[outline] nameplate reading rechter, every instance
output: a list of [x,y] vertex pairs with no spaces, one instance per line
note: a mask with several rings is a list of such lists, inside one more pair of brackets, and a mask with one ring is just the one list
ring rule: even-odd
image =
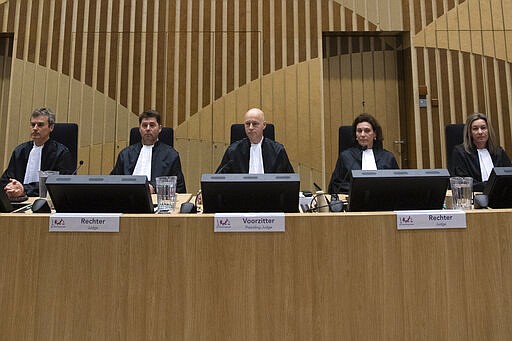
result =
[[394,211],[397,215],[397,230],[416,229],[438,229],[461,228],[466,228],[466,213],[462,210],[424,210],[420,211]]
[[119,213],[112,214],[108,213],[57,213],[50,216],[49,231],[52,232],[119,232],[119,223],[121,214]]
[[216,213],[214,216],[214,232],[285,232],[285,217],[284,213]]

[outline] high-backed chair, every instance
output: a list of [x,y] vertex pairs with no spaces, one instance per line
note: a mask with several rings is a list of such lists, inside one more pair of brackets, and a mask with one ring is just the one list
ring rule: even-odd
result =
[[[244,124],[232,124],[231,127],[231,135],[230,142],[231,144],[246,137],[247,137],[245,130]],[[267,123],[265,128],[263,132],[264,137],[273,140],[275,140],[275,129],[273,124],[269,123]]]
[[66,146],[69,150],[73,158],[74,164],[77,165],[78,140],[78,125],[75,123],[55,123],[54,128],[50,135],[51,138],[61,143]]
[[445,128],[446,155],[448,168],[450,169],[451,163],[451,158],[454,147],[459,144],[462,144],[464,138],[463,136],[464,124],[448,124]]
[[340,126],[339,129],[339,150],[338,154],[352,146],[354,144],[355,138],[353,135],[353,129],[351,125],[346,125],[344,126]]
[[[167,127],[163,127],[159,135],[159,141],[160,141],[169,145],[173,147],[174,134],[173,129],[174,128]],[[133,127],[130,131],[129,144],[131,145],[135,143],[137,143],[141,141],[141,137],[139,129],[139,127]]]

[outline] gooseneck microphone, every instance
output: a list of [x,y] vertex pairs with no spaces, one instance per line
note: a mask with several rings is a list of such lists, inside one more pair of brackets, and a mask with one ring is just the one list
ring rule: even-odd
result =
[[79,164],[78,166],[73,173],[70,175],[76,175],[78,171],[82,166],[84,163],[84,162],[85,161],[81,160],[80,159]]
[[[186,202],[182,203],[180,207],[180,213],[197,213],[197,204],[198,198],[201,193],[201,189],[199,189],[195,195],[195,201],[196,202],[192,203],[190,201],[194,196],[191,195]],[[215,174],[219,174],[230,167],[233,162],[233,160],[229,160],[216,171]]]
[[220,174],[224,172],[224,170],[229,169],[231,165],[232,165],[234,161],[232,160],[230,160],[227,162],[218,169],[215,173],[216,174]]

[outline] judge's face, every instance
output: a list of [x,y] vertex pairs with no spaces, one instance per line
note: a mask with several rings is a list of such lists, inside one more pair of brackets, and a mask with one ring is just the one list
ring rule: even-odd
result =
[[485,148],[486,148],[488,139],[489,138],[488,133],[488,129],[486,121],[482,119],[478,119],[474,121],[473,121],[471,125],[471,134],[472,140],[475,146],[480,149]]
[[140,124],[139,129],[141,135],[142,143],[145,145],[152,145],[158,140],[158,136],[161,130],[161,125],[159,125],[155,117],[151,117],[149,118],[143,118]]
[[361,147],[372,148],[373,146],[374,140],[376,139],[376,135],[374,130],[372,126],[369,122],[361,122],[357,124],[356,129],[356,139],[359,144]]
[[260,142],[263,136],[263,132],[266,126],[266,124],[264,120],[264,116],[262,111],[257,109],[251,109],[245,114],[245,118],[244,122],[246,134],[251,142],[251,143],[256,144]]
[[30,121],[31,129],[31,137],[34,142],[38,146],[43,145],[49,138],[50,133],[53,131],[54,126],[49,126],[48,120],[48,116],[40,115],[41,116],[32,117]]

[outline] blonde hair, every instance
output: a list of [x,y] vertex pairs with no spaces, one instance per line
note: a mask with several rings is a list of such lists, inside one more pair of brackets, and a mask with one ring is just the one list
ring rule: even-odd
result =
[[499,145],[496,141],[495,133],[490,121],[485,114],[481,113],[472,113],[467,119],[464,128],[464,140],[463,144],[466,152],[470,153],[476,149],[476,147],[473,142],[471,128],[473,122],[480,119],[484,120],[486,122],[488,133],[488,139],[486,147],[491,154],[496,154],[499,148]]

